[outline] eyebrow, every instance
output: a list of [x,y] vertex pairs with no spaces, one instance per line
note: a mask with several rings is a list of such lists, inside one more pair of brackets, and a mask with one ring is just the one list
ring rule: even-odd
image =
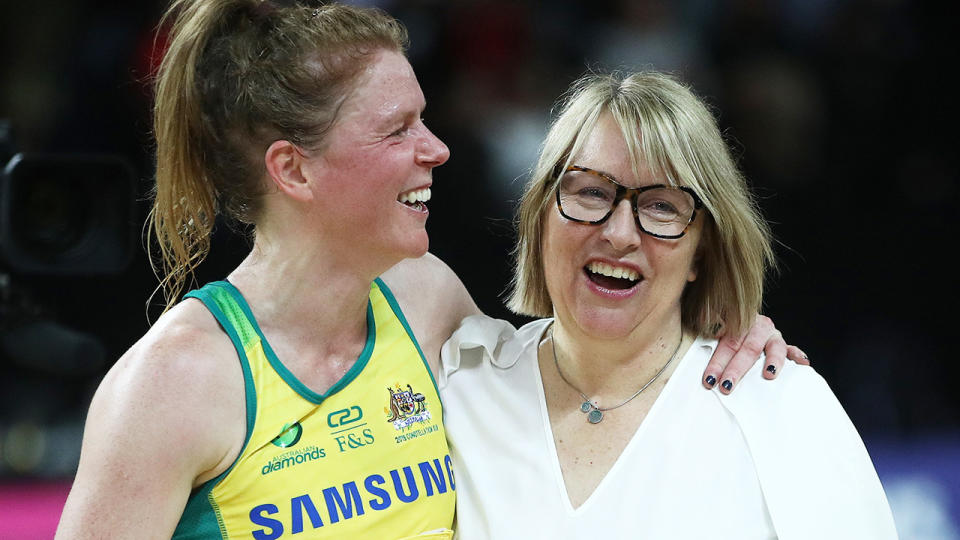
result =
[[382,118],[382,122],[380,122],[380,127],[383,129],[392,129],[393,126],[399,122],[406,122],[411,118],[421,118],[426,108],[426,104],[425,101],[422,105],[412,110],[408,109],[399,108]]
[[595,173],[605,177],[611,180],[615,183],[624,187],[628,187],[621,182],[614,175],[604,171],[583,166],[575,164],[571,164],[568,168],[573,168],[580,171],[585,172]]
[[595,173],[604,177],[622,187],[631,190],[643,189],[649,187],[661,186],[662,187],[668,187],[673,189],[677,189],[683,186],[678,185],[672,185],[668,182],[661,182],[633,187],[628,186],[623,183],[616,177],[614,175],[604,171],[575,164],[572,164],[568,167],[572,167],[587,172]]

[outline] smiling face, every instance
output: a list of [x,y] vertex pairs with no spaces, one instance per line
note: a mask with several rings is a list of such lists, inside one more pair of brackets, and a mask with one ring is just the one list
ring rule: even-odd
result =
[[[543,248],[544,275],[555,314],[566,329],[599,339],[615,339],[627,337],[641,325],[665,325],[680,320],[681,296],[687,283],[696,279],[695,258],[701,234],[702,217],[694,220],[683,237],[671,240],[646,235],[638,229],[628,200],[619,203],[608,220],[600,225],[589,225],[566,220],[554,204],[549,206],[544,217]],[[603,113],[572,163],[612,175],[623,185],[634,187],[666,183],[664,179],[655,177],[640,163],[640,177],[632,172],[628,148],[618,125],[609,113]]]
[[355,255],[376,260],[379,265],[388,267],[404,258],[422,256],[429,246],[425,225],[428,213],[425,203],[429,199],[433,168],[444,163],[450,155],[448,149],[424,124],[421,118],[425,105],[424,97],[411,66],[403,55],[390,51],[376,52],[342,106],[336,122],[327,135],[325,148],[309,158],[307,168],[317,180],[314,184],[317,213],[329,233],[344,240],[346,248]]

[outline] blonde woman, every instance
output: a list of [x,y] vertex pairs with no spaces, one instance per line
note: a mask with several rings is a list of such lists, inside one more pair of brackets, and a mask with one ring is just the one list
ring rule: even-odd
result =
[[449,413],[445,420],[458,473],[458,538],[812,539],[896,538],[885,495],[861,439],[824,381],[808,366],[785,364],[777,386],[762,384],[763,362],[745,374],[734,394],[702,391],[695,386],[717,345],[719,332],[738,333],[750,324],[761,303],[764,273],[773,260],[769,234],[707,108],[683,85],[660,73],[588,76],[574,84],[547,136],[539,163],[521,201],[515,284],[510,306],[519,313],[544,317],[517,330],[504,322],[477,316],[465,321],[444,348],[440,389]]

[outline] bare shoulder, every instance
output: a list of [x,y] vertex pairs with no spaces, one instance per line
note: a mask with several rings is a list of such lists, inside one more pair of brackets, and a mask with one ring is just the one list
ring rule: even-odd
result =
[[[186,300],[161,317],[154,326],[119,359],[105,378],[97,394],[123,401],[140,402],[154,410],[167,407],[178,408],[183,403],[197,405],[205,401],[213,401],[211,397],[228,389],[232,371],[240,372],[235,350],[227,336],[202,304],[194,300]],[[152,396],[144,401],[143,396]]]
[[243,443],[245,428],[243,375],[230,340],[200,302],[188,299],[160,318],[150,331],[119,359],[104,378],[92,400],[87,417],[78,471],[57,532],[69,538],[100,537],[106,530],[124,537],[123,531],[146,533],[150,536],[171,536],[191,489],[229,467]]
[[[142,418],[154,418],[153,429],[170,429],[168,436],[186,443],[188,437],[206,448],[218,448],[217,455],[230,445],[229,437],[224,440],[223,428],[244,422],[243,380],[242,373],[233,344],[207,309],[198,300],[186,300],[164,315],[112,368],[103,382],[91,407],[91,413],[101,411],[92,409],[94,405],[121,404],[133,415]],[[216,456],[207,456],[201,466],[216,466],[209,461]]]
[[129,370],[133,377],[145,370],[160,370],[153,375],[161,375],[160,384],[169,379],[180,384],[178,379],[217,378],[222,375],[221,369],[236,363],[236,352],[228,337],[214,317],[201,302],[188,298],[163,315],[141,339],[137,341],[117,363],[111,371],[123,372]]
[[392,291],[405,315],[432,368],[436,369],[439,364],[439,353],[441,347],[465,317],[481,313],[461,280],[449,266],[432,254],[428,253],[421,257],[402,261],[383,274],[382,278]]

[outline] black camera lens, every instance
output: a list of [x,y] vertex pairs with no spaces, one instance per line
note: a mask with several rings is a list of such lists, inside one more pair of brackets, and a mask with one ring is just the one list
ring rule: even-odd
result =
[[82,247],[84,238],[91,230],[87,207],[83,202],[91,195],[84,193],[83,186],[77,183],[41,177],[21,187],[17,197],[18,202],[12,209],[12,234],[15,242],[23,247],[24,252],[41,260],[50,260],[65,253]]
[[129,163],[117,157],[28,155],[18,154],[8,163],[0,182],[0,257],[14,270],[30,274],[73,275],[115,274],[123,271],[132,257],[137,228],[134,214],[135,178]]

